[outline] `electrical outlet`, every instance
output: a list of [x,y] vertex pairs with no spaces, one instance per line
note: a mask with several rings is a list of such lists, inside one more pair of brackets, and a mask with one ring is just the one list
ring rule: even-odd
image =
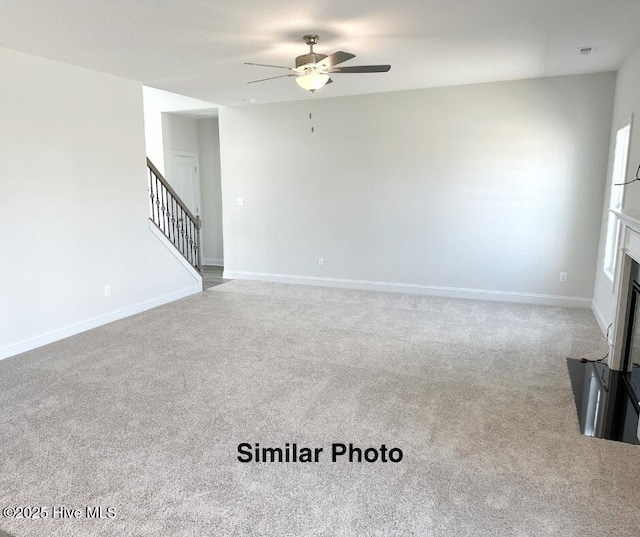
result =
[[108,285],[104,287],[104,291],[105,297],[110,297],[111,295],[111,289],[109,285]]
[[244,206],[245,201],[243,197],[237,197],[236,202],[237,200],[237,206],[242,207]]
[[559,278],[559,282],[564,283],[566,283],[567,282],[568,274],[567,272],[560,272]]
[[324,258],[318,258],[318,266],[320,267],[324,267],[324,262],[325,262]]

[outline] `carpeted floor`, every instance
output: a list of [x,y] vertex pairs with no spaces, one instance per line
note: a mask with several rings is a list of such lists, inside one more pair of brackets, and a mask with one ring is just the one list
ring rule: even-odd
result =
[[[82,509],[80,519],[0,519],[0,528],[16,536],[383,536],[640,536],[640,450],[635,446],[580,436],[565,357],[599,358],[607,351],[591,311],[240,281],[230,282],[189,298],[0,362],[0,507],[40,506]],[[240,463],[236,446],[244,442],[282,448],[286,442],[325,449],[319,463]],[[332,463],[329,450],[332,442],[353,443],[360,447],[399,447],[404,454],[400,463]],[[84,507],[115,507],[115,517],[88,521]]]

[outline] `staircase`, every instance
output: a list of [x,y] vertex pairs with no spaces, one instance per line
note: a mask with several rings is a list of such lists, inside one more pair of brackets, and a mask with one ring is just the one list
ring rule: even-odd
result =
[[201,220],[199,216],[194,216],[167,181],[147,157],[150,206],[150,220],[157,228],[173,245],[176,249],[197,272],[202,275],[200,239]]

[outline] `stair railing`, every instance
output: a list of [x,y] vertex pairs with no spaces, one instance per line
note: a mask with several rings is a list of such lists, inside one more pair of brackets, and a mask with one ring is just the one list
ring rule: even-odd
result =
[[151,220],[157,227],[172,243],[182,255],[197,271],[201,274],[201,260],[200,237],[201,221],[200,216],[194,216],[167,181],[147,157]]

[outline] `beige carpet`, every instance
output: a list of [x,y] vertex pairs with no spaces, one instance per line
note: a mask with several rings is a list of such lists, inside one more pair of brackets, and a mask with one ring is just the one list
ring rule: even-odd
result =
[[[601,358],[606,348],[591,311],[235,281],[183,300],[4,361],[0,362],[0,507],[115,507],[115,519],[0,519],[0,528],[16,536],[364,536],[640,536],[640,450],[635,446],[580,436],[565,357]],[[243,442],[282,447],[286,441],[328,450],[332,442],[401,448],[405,456],[400,463],[332,463],[329,454],[317,463],[238,463],[236,446]]]

